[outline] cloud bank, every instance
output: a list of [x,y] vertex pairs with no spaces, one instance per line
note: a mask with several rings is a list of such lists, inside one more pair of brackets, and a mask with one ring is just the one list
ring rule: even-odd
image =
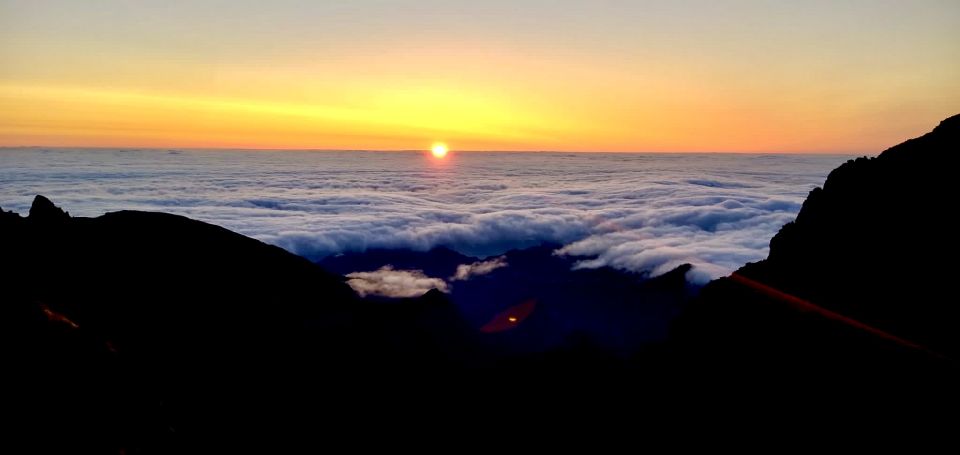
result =
[[171,212],[214,223],[316,260],[331,254],[376,248],[409,248],[422,251],[441,244],[470,255],[485,257],[546,242],[565,245],[558,253],[582,256],[578,267],[607,266],[660,273],[686,261],[695,265],[692,277],[700,281],[725,274],[745,263],[765,257],[769,240],[783,224],[793,219],[808,191],[822,183],[829,171],[850,157],[843,156],[666,154],[472,153],[453,154],[441,162],[419,153],[323,152],[182,151],[176,154],[145,150],[0,150],[0,207],[26,213],[34,194],[44,194],[76,216],[96,216],[109,211],[132,209]]

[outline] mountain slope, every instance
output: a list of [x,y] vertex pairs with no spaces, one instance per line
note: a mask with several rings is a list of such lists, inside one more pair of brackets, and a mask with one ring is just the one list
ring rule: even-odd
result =
[[0,353],[6,361],[7,403],[11,412],[20,412],[22,429],[42,431],[34,441],[64,441],[72,451],[182,450],[181,444],[198,437],[208,441],[227,441],[249,429],[284,434],[299,415],[293,403],[320,402],[325,409],[347,411],[389,393],[389,388],[373,388],[368,383],[404,372],[456,367],[466,356],[467,341],[433,333],[438,325],[460,327],[452,306],[433,295],[398,309],[361,302],[340,276],[331,274],[307,260],[283,250],[209,224],[169,214],[123,211],[92,218],[72,217],[38,195],[27,217],[0,211],[0,272],[5,284],[0,299]]
[[954,177],[960,151],[960,115],[945,120],[930,133],[888,149],[876,158],[861,158],[847,162],[831,172],[822,188],[813,189],[794,222],[786,224],[771,241],[769,259],[744,266],[729,278],[717,280],[705,288],[702,298],[676,323],[675,340],[688,351],[713,361],[761,361],[797,367],[886,365],[898,365],[893,358],[911,362],[929,358],[957,357],[960,352],[960,308],[951,296],[956,292],[953,278],[958,239],[955,226],[945,220],[955,205],[958,192]]

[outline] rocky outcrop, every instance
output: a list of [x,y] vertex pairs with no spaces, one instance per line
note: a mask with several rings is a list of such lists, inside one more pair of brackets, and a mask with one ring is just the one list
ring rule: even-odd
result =
[[47,198],[41,195],[36,195],[32,204],[28,217],[32,222],[39,223],[53,223],[64,222],[70,219],[69,213],[64,211],[55,205]]
[[930,133],[887,150],[875,158],[861,158],[847,162],[831,172],[822,188],[813,189],[794,222],[786,224],[771,241],[769,259],[746,265],[730,277],[712,282],[676,325],[673,338],[689,353],[714,362],[772,363],[800,368],[819,368],[827,365],[859,368],[866,364],[899,367],[898,361],[924,363],[928,360],[957,358],[960,353],[960,308],[951,296],[956,293],[954,274],[958,239],[955,227],[947,220],[952,217],[958,191],[955,178],[960,150],[960,115],[945,120]]

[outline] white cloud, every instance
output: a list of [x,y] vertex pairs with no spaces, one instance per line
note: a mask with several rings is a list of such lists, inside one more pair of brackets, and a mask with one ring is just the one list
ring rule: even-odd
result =
[[375,248],[409,248],[422,251],[441,244],[470,255],[485,257],[546,242],[565,245],[561,253],[586,256],[579,267],[608,266],[659,273],[686,261],[697,266],[692,276],[715,277],[766,255],[768,242],[782,224],[793,219],[807,193],[848,157],[775,155],[511,154],[461,154],[448,158],[443,165],[414,153],[185,151],[176,155],[154,151],[28,150],[6,149],[0,153],[0,207],[26,213],[35,194],[43,194],[74,215],[95,216],[110,211],[129,209],[171,212],[214,223],[314,259],[337,253]]
[[454,276],[449,279],[452,281],[463,281],[468,280],[476,276],[480,276],[488,274],[494,270],[504,267],[508,265],[504,257],[499,257],[484,261],[475,262],[471,264],[464,264],[458,265]]
[[361,296],[373,295],[398,298],[418,297],[435,288],[445,293],[449,293],[449,286],[443,279],[429,277],[419,270],[396,270],[389,266],[385,266],[375,271],[367,272],[354,272],[346,275],[348,279],[347,283]]

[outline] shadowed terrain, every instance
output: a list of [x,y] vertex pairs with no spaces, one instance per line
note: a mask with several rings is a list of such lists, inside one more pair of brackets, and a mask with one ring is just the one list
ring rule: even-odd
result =
[[957,326],[960,309],[955,302],[956,287],[954,281],[957,239],[955,226],[946,220],[956,203],[956,172],[960,150],[960,115],[945,120],[930,133],[888,149],[876,158],[861,158],[847,162],[831,172],[823,187],[812,190],[795,221],[785,225],[771,241],[769,259],[743,266],[732,277],[715,280],[705,288],[701,297],[678,322],[673,338],[696,362],[715,366],[735,364],[742,368],[783,368],[796,371],[835,368],[850,371],[876,368],[899,372],[936,365],[955,369],[960,339]]
[[[158,452],[183,449],[193,437],[230,445],[216,435],[306,433],[304,413],[335,415],[340,426],[369,417],[370,410],[446,405],[467,414],[487,397],[543,396],[566,405],[580,398],[596,403],[636,403],[652,393],[642,385],[657,379],[695,378],[708,385],[714,378],[774,371],[806,375],[875,374],[889,379],[905,375],[933,379],[954,377],[959,346],[951,262],[956,256],[955,228],[945,220],[955,204],[955,167],[960,146],[960,117],[951,117],[929,134],[889,149],[878,157],[852,160],[833,171],[822,188],[812,191],[795,222],[787,224],[771,242],[770,257],[707,285],[698,296],[685,279],[689,265],[655,278],[610,269],[570,270],[575,260],[554,255],[550,245],[506,252],[496,267],[482,268],[484,261],[441,248],[424,253],[380,250],[330,258],[319,264],[216,226],[169,214],[123,211],[92,218],[72,217],[39,195],[26,217],[0,210],[0,269],[5,282],[0,310],[6,366],[21,425],[75,448],[82,441],[109,453],[131,448]],[[435,289],[417,298],[358,297],[341,274],[378,270],[387,265],[452,280],[448,295]],[[692,393],[675,381],[677,393]],[[668,338],[665,328],[676,318]]]
[[[4,342],[11,379],[28,391],[17,396],[27,417],[21,423],[27,428],[42,428],[68,444],[93,440],[96,448],[143,447],[172,451],[194,436],[215,441],[217,434],[232,434],[252,426],[261,432],[294,432],[300,404],[348,413],[414,399],[420,405],[446,403],[446,393],[495,394],[552,373],[633,369],[630,358],[600,346],[588,332],[591,325],[568,325],[576,314],[595,313],[594,331],[614,325],[616,315],[633,315],[637,309],[664,333],[667,321],[660,313],[674,314],[679,308],[675,301],[688,295],[684,268],[655,279],[607,270],[569,271],[573,260],[554,256],[550,247],[518,251],[505,255],[513,266],[456,285],[465,296],[464,307],[479,313],[467,318],[445,293],[434,290],[414,299],[359,298],[341,277],[284,250],[205,223],[162,213],[123,211],[92,218],[72,217],[42,196],[37,196],[27,217],[4,211],[0,220],[5,283],[2,309]],[[539,308],[504,330],[487,330],[500,314],[532,298],[540,299]],[[458,265],[474,260],[442,249],[429,270],[453,275]],[[372,254],[363,261],[398,263],[411,253],[396,252],[385,258]],[[479,370],[491,372],[491,383],[484,386],[483,375],[465,373]],[[483,288],[488,299],[469,299]],[[615,323],[629,327],[635,316]],[[341,257],[340,264],[364,267]]]
[[[301,257],[212,225],[163,213],[117,212],[90,219],[71,217],[39,195],[26,218],[5,211],[0,220],[3,277],[3,347],[11,380],[32,390],[19,396],[25,409],[38,420],[23,420],[24,426],[50,429],[50,433],[70,442],[73,438],[119,444],[150,440],[150,445],[174,443],[177,435],[215,434],[216,429],[269,425],[270,409],[284,402],[280,397],[346,386],[363,389],[363,381],[394,375],[401,369],[437,368],[471,361],[463,340],[470,332],[459,328],[457,315],[446,301],[427,295],[409,305],[387,307],[361,301],[339,276],[330,274]],[[354,398],[337,393],[326,399],[342,404]]]

